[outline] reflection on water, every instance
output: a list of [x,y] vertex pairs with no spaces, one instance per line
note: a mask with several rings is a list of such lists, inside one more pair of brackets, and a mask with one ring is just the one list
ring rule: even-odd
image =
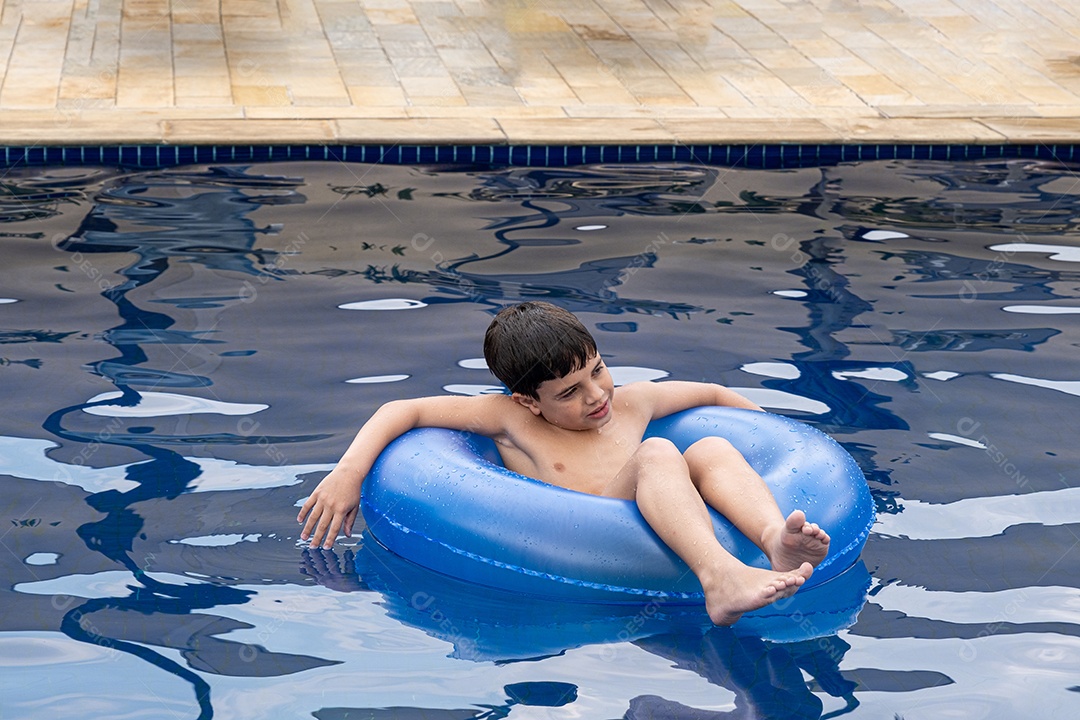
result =
[[[9,401],[0,437],[4,517],[0,657],[20,659],[0,677],[7,716],[346,717],[498,718],[564,707],[580,716],[633,718],[975,716],[1075,715],[1080,563],[1075,505],[1076,308],[1080,291],[1075,220],[1080,210],[1070,168],[1017,160],[995,163],[891,162],[767,172],[698,166],[598,166],[557,169],[420,168],[305,164],[190,168],[148,172],[75,168],[12,170],[0,185],[0,236],[5,258],[0,306],[0,369]],[[712,630],[700,612],[649,606],[568,606],[495,596],[406,564],[359,536],[335,552],[310,552],[297,545],[296,509],[377,405],[400,396],[500,391],[477,356],[482,331],[498,306],[532,297],[553,300],[582,316],[622,382],[663,378],[718,381],[832,434],[855,456],[870,481],[880,518],[859,565],[828,593],[802,594],[783,612]]]

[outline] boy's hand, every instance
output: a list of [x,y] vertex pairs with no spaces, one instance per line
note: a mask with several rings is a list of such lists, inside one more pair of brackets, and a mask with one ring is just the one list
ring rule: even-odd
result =
[[315,548],[321,545],[328,550],[332,547],[339,533],[350,536],[359,509],[360,495],[360,482],[340,465],[324,478],[301,508],[296,520],[303,525],[300,540],[311,540],[310,547]]

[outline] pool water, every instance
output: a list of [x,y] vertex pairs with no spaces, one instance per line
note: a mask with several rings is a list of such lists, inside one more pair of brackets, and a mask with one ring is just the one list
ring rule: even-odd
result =
[[[963,163],[894,160],[786,170],[752,170],[696,165],[607,165],[560,169],[293,163],[144,170],[80,167],[9,169],[0,182],[0,370],[6,410],[0,419],[3,588],[0,600],[0,716],[7,718],[718,718],[722,717],[979,718],[1070,717],[1080,711],[1080,448],[1075,427],[1080,393],[1080,177],[1073,166],[1017,160]],[[297,509],[379,404],[403,396],[491,391],[495,383],[479,358],[482,333],[500,305],[532,298],[551,299],[578,314],[595,335],[617,381],[672,379],[717,381],[832,435],[853,454],[867,477],[879,515],[862,557],[869,593],[834,611],[792,613],[801,641],[742,627],[708,629],[700,612],[641,606],[575,606],[488,593],[401,562],[360,533],[331,552],[306,550],[298,540]]]

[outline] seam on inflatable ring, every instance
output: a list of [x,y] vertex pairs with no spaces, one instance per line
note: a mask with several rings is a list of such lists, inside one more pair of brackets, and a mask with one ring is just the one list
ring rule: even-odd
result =
[[[438,545],[458,555],[478,562],[532,577],[552,580],[566,584],[611,592],[621,593],[636,596],[653,598],[704,601],[704,593],[678,593],[625,587],[574,579],[563,576],[538,571],[486,557],[464,550],[411,529],[391,519],[383,514],[379,519],[391,525],[402,533],[415,535],[430,543]],[[837,558],[845,556],[851,549],[862,544],[868,536],[877,517],[872,516],[864,529],[843,548],[838,553],[831,555],[816,567],[815,571],[828,567],[834,563]]]
[[416,535],[426,541],[440,546],[456,554],[485,564],[519,573],[528,576],[551,580],[571,585],[644,597],[667,599],[692,600],[704,601],[704,593],[678,593],[625,587],[574,579],[559,575],[545,573],[478,555],[456,547],[413,530],[383,515],[380,519],[388,523],[403,533]]

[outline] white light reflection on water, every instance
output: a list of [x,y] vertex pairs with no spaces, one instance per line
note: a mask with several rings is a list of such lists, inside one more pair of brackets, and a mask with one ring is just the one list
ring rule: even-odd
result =
[[1021,524],[1034,524],[1052,526],[1080,523],[1080,487],[1012,495],[966,498],[950,503],[936,504],[910,499],[902,500],[903,511],[895,514],[879,514],[874,529],[875,533],[891,537],[926,540],[989,537],[1000,534],[1010,527]]
[[1008,243],[990,246],[990,250],[1005,254],[1020,253],[1039,253],[1048,254],[1050,260],[1066,262],[1080,262],[1080,247],[1048,244],[1030,243]]
[[824,414],[830,411],[829,406],[823,402],[780,390],[763,388],[733,387],[730,388],[764,408],[778,410],[789,410],[817,414]]
[[[257,403],[250,404],[227,402],[172,393],[146,391],[139,393],[140,399],[135,406],[125,406],[117,404],[105,404],[81,408],[88,414],[107,417],[154,417],[195,414],[249,415],[269,408],[269,405]],[[123,393],[116,391],[99,394],[89,399],[87,404],[122,398]]]
[[[130,593],[129,587],[134,581],[134,575],[128,570],[109,570],[96,573],[86,574],[74,573],[49,579],[15,584],[12,590],[26,594],[66,596],[93,599],[124,597]],[[204,581],[178,574],[162,572],[146,572],[146,576],[161,583],[185,586],[189,585],[204,584]]]
[[652,381],[659,380],[669,376],[669,372],[663,370],[645,367],[629,366],[608,366],[613,381],[616,386],[624,385],[635,382]]
[[782,379],[796,379],[800,377],[801,373],[795,365],[789,363],[779,362],[755,362],[742,365],[740,369],[748,373],[763,376]]
[[861,236],[863,239],[876,241],[892,239],[899,239],[911,237],[909,235],[902,232],[881,230],[872,230],[867,232],[866,232]]
[[983,443],[966,437],[954,435],[949,433],[929,432],[928,436],[935,439],[985,450],[988,446]]
[[[6,437],[0,436],[0,474],[32,480],[62,483],[79,487],[90,494],[111,490],[125,492],[138,487],[139,483],[126,478],[128,469],[144,463],[96,468],[86,465],[67,464],[55,461],[47,455],[48,451],[59,446],[55,443],[38,439]],[[259,489],[287,486],[301,483],[300,476],[312,472],[324,472],[334,468],[333,464],[284,465],[278,466],[248,465],[232,461],[212,458],[185,458],[199,466],[199,474],[188,484],[188,492]]]
[[340,309],[351,310],[381,311],[404,310],[416,309],[426,307],[427,304],[419,300],[400,298],[386,298],[379,299],[347,303],[336,306]]
[[225,547],[235,545],[242,542],[257,542],[262,535],[261,533],[246,534],[234,533],[232,534],[219,534],[184,538],[177,540],[170,540],[170,544],[180,544],[201,547]]
[[1041,387],[1072,395],[1080,396],[1080,381],[1057,381],[1006,373],[990,373],[993,378],[1010,382]]
[[350,384],[378,384],[399,382],[407,379],[411,376],[407,374],[393,374],[389,375],[369,376],[355,378],[344,381]]
[[932,379],[940,381],[947,381],[960,376],[962,374],[957,372],[941,370],[943,371],[938,371],[923,373],[923,376]]
[[874,595],[874,602],[887,610],[898,610],[911,617],[932,618],[937,621],[960,623],[1033,623],[1054,622],[1073,623],[1080,612],[1080,595],[1072,588],[1057,586],[1026,587],[976,593],[935,590],[895,583],[881,587]]
[[1022,314],[1051,315],[1080,314],[1080,307],[1074,306],[1027,305],[1012,305],[1003,307],[1002,310],[1006,312]]
[[865,379],[889,382],[899,382],[908,378],[907,374],[894,368],[884,367],[871,367],[860,370],[833,371],[832,376],[838,379]]

